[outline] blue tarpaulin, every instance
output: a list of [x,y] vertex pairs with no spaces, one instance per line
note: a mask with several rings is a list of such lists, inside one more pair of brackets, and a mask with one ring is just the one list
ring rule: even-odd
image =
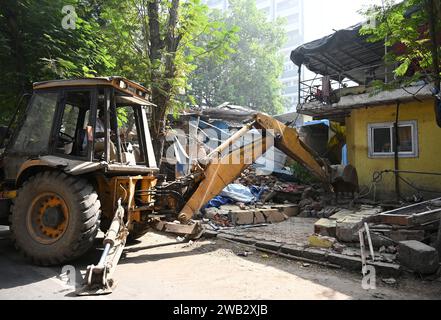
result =
[[236,203],[237,202],[248,204],[253,203],[259,200],[265,190],[265,188],[254,186],[250,188],[239,184],[230,184],[225,188],[219,196],[217,196],[208,202],[206,208],[214,207],[218,208],[223,205]]

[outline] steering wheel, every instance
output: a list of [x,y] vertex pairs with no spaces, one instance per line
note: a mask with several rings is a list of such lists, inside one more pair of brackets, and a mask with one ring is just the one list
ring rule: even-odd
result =
[[74,137],[71,136],[65,133],[60,131],[59,134],[59,138],[61,142],[65,145],[72,143],[74,141]]

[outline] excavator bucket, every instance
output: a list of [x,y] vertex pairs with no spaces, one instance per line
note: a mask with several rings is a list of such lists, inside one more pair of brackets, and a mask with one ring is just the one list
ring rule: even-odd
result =
[[358,177],[356,169],[351,165],[335,165],[331,166],[330,181],[336,193],[346,192],[353,193],[358,193],[359,191]]

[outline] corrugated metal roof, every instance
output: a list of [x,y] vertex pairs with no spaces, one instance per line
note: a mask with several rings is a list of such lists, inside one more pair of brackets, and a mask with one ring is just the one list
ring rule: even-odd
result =
[[385,49],[383,41],[373,43],[366,41],[367,37],[359,34],[362,24],[358,24],[349,28],[337,31],[330,35],[314,41],[304,44],[291,52],[291,59],[297,66],[304,65],[310,70],[321,75],[329,75],[335,80],[339,80],[339,74],[341,79],[348,78],[358,83],[364,83],[366,79],[366,69],[372,68],[371,72],[380,69],[380,74],[384,73],[384,65],[383,58],[385,54]]

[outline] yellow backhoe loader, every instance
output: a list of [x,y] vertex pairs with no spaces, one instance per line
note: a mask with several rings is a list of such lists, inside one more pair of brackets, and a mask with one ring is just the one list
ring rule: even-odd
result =
[[[206,157],[198,161],[189,174],[174,181],[167,181],[159,174],[149,129],[153,104],[149,102],[149,91],[141,85],[120,77],[98,78],[41,82],[34,85],[34,91],[25,111],[13,121],[7,130],[2,131],[2,152],[0,160],[1,187],[0,192],[0,222],[10,226],[15,246],[35,264],[46,266],[64,264],[81,256],[91,247],[99,229],[105,232],[104,249],[99,263],[88,267],[85,287],[77,294],[110,294],[113,285],[112,276],[127,240],[140,238],[156,224],[164,222],[166,231],[172,231],[190,237],[199,237],[203,231],[201,225],[191,219],[211,198],[217,195],[249,166],[272,146],[277,147],[309,170],[331,191],[357,192],[358,180],[354,167],[330,166],[303,143],[295,130],[265,114],[256,114],[253,120]],[[252,128],[261,129],[262,135],[251,143],[234,150],[230,147]],[[169,222],[174,220],[179,220],[180,224]]]

